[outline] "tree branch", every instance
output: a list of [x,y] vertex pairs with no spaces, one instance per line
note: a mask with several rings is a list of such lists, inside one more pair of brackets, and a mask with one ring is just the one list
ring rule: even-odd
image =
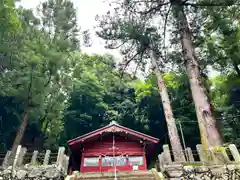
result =
[[137,65],[134,71],[133,77],[135,77],[137,73],[138,68],[140,65],[141,61],[138,61]]
[[47,87],[49,84],[51,80],[51,76],[52,78],[51,74],[51,70],[49,70],[49,76],[47,81],[45,85],[44,83],[44,87]]
[[31,100],[31,94],[30,96],[31,92],[32,85],[33,79],[33,69],[31,66],[31,72],[29,85],[27,95],[27,102],[29,103],[30,98]]
[[133,76],[136,76],[137,72],[138,69],[142,61],[144,53],[144,51],[142,51],[140,57],[140,59],[137,63]]
[[208,2],[204,3],[192,3],[186,2],[182,5],[186,6],[201,7],[223,7],[236,5],[240,5],[240,4],[236,3],[236,4],[232,2],[226,2],[228,1],[221,3],[206,3]]
[[108,49],[118,49],[119,48],[127,42],[129,40],[124,40],[126,41],[122,41],[124,42],[119,45],[115,47],[109,47],[107,46]]
[[161,7],[167,5],[171,3],[172,2],[163,2],[165,3],[161,3],[159,4],[155,7],[150,8],[149,10],[145,11],[137,12],[142,14],[145,15],[151,13],[151,12],[159,10]]
[[124,67],[120,69],[122,73],[121,74],[121,79],[123,76],[123,74],[128,66],[132,61],[139,53],[138,51],[137,53],[128,60],[123,66]]

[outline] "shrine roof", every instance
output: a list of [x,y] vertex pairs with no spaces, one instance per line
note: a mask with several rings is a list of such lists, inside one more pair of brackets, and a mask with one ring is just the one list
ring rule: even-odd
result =
[[84,142],[86,140],[96,136],[99,135],[103,134],[105,132],[124,132],[131,135],[142,139],[151,143],[158,143],[159,139],[145,134],[131,129],[125,127],[120,125],[115,121],[113,121],[108,125],[106,126],[91,132],[73,139],[68,141],[68,145],[70,146],[76,144],[80,144]]

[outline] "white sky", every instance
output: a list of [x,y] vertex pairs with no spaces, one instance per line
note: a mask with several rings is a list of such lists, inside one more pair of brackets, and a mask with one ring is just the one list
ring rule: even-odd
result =
[[[108,53],[113,54],[117,58],[121,57],[120,56],[117,50],[109,50],[104,48],[104,41],[95,35],[95,33],[93,27],[96,25],[95,16],[99,14],[104,14],[108,11],[110,7],[109,7],[108,3],[104,3],[103,0],[72,0],[77,10],[77,16],[81,30],[82,31],[86,30],[90,30],[91,34],[92,42],[92,46],[90,47],[86,47],[82,46],[81,48],[83,52],[90,53],[94,53],[101,54]],[[25,8],[27,8],[34,9],[39,3],[45,1],[43,0],[21,0],[21,5]]]

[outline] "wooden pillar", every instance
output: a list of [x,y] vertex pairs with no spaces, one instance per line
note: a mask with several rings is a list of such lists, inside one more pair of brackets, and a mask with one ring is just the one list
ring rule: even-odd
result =
[[128,167],[130,166],[129,163],[129,156],[130,155],[126,154],[126,163]]
[[82,151],[82,156],[80,157],[81,159],[81,163],[79,169],[80,173],[81,172],[83,171],[84,163],[84,153]]
[[144,151],[143,155],[143,159],[144,163],[143,161],[144,165],[144,170],[147,170],[147,166],[146,153]]
[[73,171],[71,166],[69,169],[69,175],[71,176]]
[[102,155],[100,155],[99,158],[99,167],[101,173],[102,171]]

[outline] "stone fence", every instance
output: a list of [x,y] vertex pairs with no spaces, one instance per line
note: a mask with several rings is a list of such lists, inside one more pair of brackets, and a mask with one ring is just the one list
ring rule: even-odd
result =
[[170,150],[169,145],[163,145],[163,151],[158,157],[160,170],[164,174],[167,179],[201,179],[205,180],[212,179],[240,179],[240,155],[236,145],[232,144],[225,147],[215,148],[204,150],[201,144],[197,144],[196,147],[196,151],[194,151],[190,148],[186,148],[184,151],[179,153],[179,155],[182,155],[184,160],[180,162],[174,160],[173,156],[174,152]]
[[1,166],[0,167],[3,169],[10,169],[14,171],[14,169],[18,169],[24,166],[32,166],[42,168],[42,167],[51,165],[57,168],[63,172],[65,174],[67,174],[69,159],[69,158],[65,153],[65,148],[63,147],[59,147],[58,152],[59,153],[53,153],[52,154],[50,150],[47,150],[43,153],[36,151],[36,150],[30,153],[28,153],[27,148],[23,147],[20,145],[17,150],[17,152],[13,163],[14,164],[9,167],[9,159],[11,151],[8,151],[5,155],[4,159]]

